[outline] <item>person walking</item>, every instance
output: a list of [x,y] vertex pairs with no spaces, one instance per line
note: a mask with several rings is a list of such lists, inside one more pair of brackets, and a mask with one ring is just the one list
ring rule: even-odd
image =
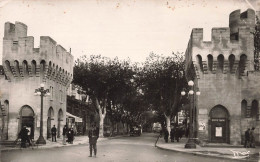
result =
[[67,130],[67,126],[65,124],[63,128],[63,134],[62,132],[63,138],[63,145],[66,145],[66,140]]
[[255,129],[253,126],[250,132],[250,147],[255,148],[255,140],[254,129]]
[[53,127],[51,129],[52,139],[52,143],[54,140],[54,138],[56,143],[56,134],[57,130],[54,124]]
[[92,151],[94,148],[94,155],[96,158],[97,150],[97,145],[96,147],[97,140],[99,137],[99,131],[98,126],[97,128],[95,124],[92,124],[92,125],[89,131],[88,130],[89,144],[90,153],[89,157],[92,157]]
[[174,128],[174,126],[171,130],[170,135],[171,142],[174,142],[175,133]]
[[246,148],[250,147],[250,128],[248,128],[245,132],[245,140],[244,147]]

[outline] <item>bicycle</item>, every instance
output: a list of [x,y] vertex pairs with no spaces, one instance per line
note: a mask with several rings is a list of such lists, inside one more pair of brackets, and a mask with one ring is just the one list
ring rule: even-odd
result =
[[[31,147],[33,150],[35,146],[38,148],[38,144],[36,144],[36,143],[33,139],[32,141],[29,137],[30,144],[28,141],[25,141],[25,148]],[[22,143],[21,138],[18,137],[14,142],[15,147],[19,147],[21,149],[22,148],[21,145]]]

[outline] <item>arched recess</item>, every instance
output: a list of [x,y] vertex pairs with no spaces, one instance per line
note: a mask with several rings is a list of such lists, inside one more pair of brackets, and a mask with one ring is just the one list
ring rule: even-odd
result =
[[256,120],[258,120],[258,101],[257,100],[253,100],[252,102],[251,113],[251,117]]
[[211,71],[212,71],[213,67],[213,57],[210,53],[207,57],[208,59],[208,70]]
[[229,70],[231,74],[232,72],[232,71],[235,61],[235,56],[232,54],[231,54],[228,59],[229,61]]
[[241,118],[244,118],[248,117],[247,112],[247,102],[244,98],[244,100],[242,100],[241,105]]
[[221,105],[216,105],[218,106],[213,107],[210,112],[209,115],[209,133],[210,141],[214,143],[229,143],[230,139],[229,126],[229,116],[230,116],[228,111],[225,107]]
[[18,132],[18,134],[23,126],[28,127],[26,128],[30,131],[29,134],[31,139],[34,139],[34,135],[35,121],[35,114],[33,110],[30,106],[26,105],[24,105],[20,110],[19,114],[20,118],[19,123]]
[[24,60],[22,64],[23,68],[23,74],[25,77],[29,75],[28,64],[26,60]]
[[58,122],[57,129],[58,133],[57,131],[58,135],[57,133],[58,139],[60,137],[61,133],[61,123],[63,120],[63,113],[62,109],[59,109],[58,114]]
[[217,58],[218,63],[217,72],[222,73],[223,72],[224,64],[224,57],[221,53]]
[[10,62],[7,60],[5,62],[5,66],[7,70],[10,74],[12,74]]
[[198,65],[199,65],[200,71],[204,72],[203,71],[203,68],[202,59],[201,55],[198,54],[196,57]]
[[247,56],[244,54],[243,53],[240,57],[239,66],[239,74],[243,74],[245,71],[246,66]]
[[46,67],[45,69],[46,64],[45,60],[41,60],[40,65],[40,74],[42,81],[43,81],[45,73],[45,71]]
[[16,59],[14,62],[14,66],[16,73],[17,76],[21,76],[20,75],[19,63]]
[[[3,108],[1,109],[2,113],[2,122],[1,120],[2,124],[1,135],[1,140],[8,140],[8,132],[9,116],[9,101],[7,100],[5,100],[3,104]],[[1,105],[1,101],[0,103]]]
[[52,107],[50,107],[48,111],[47,126],[47,138],[51,138],[51,132],[52,120],[54,120],[54,111]]
[[36,76],[36,67],[37,65],[35,60],[32,60],[31,64],[32,68],[31,67],[32,73],[33,74],[31,75]]

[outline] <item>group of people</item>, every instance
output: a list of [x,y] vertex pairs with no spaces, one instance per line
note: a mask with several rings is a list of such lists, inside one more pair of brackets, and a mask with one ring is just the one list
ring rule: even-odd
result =
[[27,126],[23,126],[23,127],[19,133],[18,137],[19,135],[18,140],[20,137],[21,141],[21,146],[22,148],[26,148],[26,144],[28,141],[30,147],[31,145],[31,141],[29,133],[30,131],[25,127]]
[[170,137],[171,142],[174,142],[175,139],[178,143],[180,138],[181,139],[184,133],[184,132],[181,128],[177,127],[173,127],[172,129],[171,127],[171,131],[170,134],[169,133],[167,129],[165,127],[162,131],[161,134],[161,136],[163,132],[165,142],[168,143],[169,136],[170,135]]
[[63,136],[63,144],[66,145],[66,141],[67,142],[71,144],[73,144],[75,133],[73,128],[71,128],[73,127],[69,128],[67,126],[66,124],[63,128],[63,134],[62,132]]
[[245,132],[245,140],[244,147],[247,148],[252,147],[250,148],[255,148],[255,140],[254,129],[256,128],[252,127],[251,130],[249,127]]

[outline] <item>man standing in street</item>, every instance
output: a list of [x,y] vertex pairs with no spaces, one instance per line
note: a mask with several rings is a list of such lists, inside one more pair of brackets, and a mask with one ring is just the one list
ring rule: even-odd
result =
[[92,157],[92,151],[94,148],[94,155],[96,158],[97,150],[97,145],[96,147],[97,140],[99,137],[99,131],[98,126],[97,128],[95,124],[92,124],[90,129],[88,133],[89,141],[90,154],[89,157]]
[[255,129],[253,126],[250,132],[250,147],[255,148],[255,140],[254,129]]
[[63,145],[66,145],[66,140],[67,130],[67,126],[65,124],[63,128],[63,134],[62,132],[63,136]]
[[245,142],[244,146],[245,148],[249,147],[250,141],[250,128],[248,128],[246,132],[245,130]]
[[52,143],[54,140],[54,138],[56,143],[56,134],[57,130],[55,126],[54,124],[51,130],[52,138]]

